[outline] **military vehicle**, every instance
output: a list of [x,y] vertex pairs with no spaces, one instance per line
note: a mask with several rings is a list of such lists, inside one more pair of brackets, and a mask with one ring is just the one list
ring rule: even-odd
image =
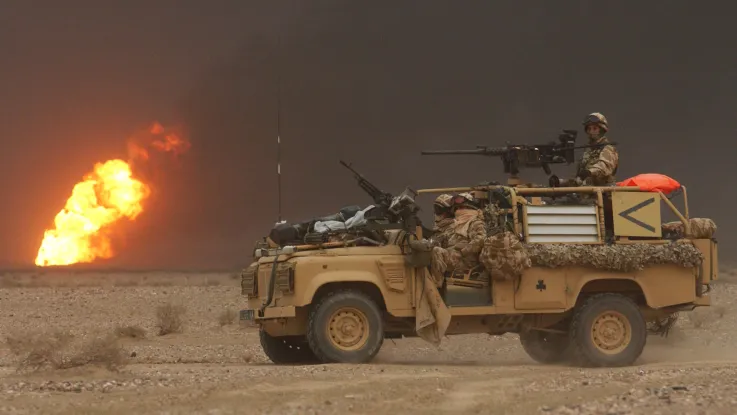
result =
[[[666,335],[679,313],[710,305],[709,287],[718,277],[716,227],[710,219],[690,218],[686,186],[663,187],[643,179],[642,184],[605,187],[554,187],[557,179],[551,176],[551,186],[525,185],[518,176],[505,185],[487,183],[451,188],[424,189],[416,192],[409,189],[395,197],[381,191],[344,163],[376,202],[367,208],[349,207],[332,216],[314,219],[297,225],[279,224],[253,250],[253,263],[241,272],[242,292],[249,304],[241,312],[241,319],[257,324],[264,353],[276,364],[335,363],[364,363],[373,360],[385,339],[420,336],[437,345],[443,336],[476,333],[493,335],[518,334],[524,350],[537,362],[609,367],[632,365],[642,353],[649,335]],[[446,276],[437,289],[429,278],[431,263],[429,252],[421,243],[433,232],[418,220],[418,195],[471,192],[495,215],[489,230],[501,225],[503,234],[515,236],[516,249],[523,249],[530,261],[518,275],[498,275],[483,266]],[[561,144],[566,155],[556,161],[534,146],[500,149],[493,153],[505,158],[505,166],[540,166],[540,161],[571,162],[570,142]],[[679,220],[663,224],[662,212],[671,212]],[[682,194],[682,211],[670,199]],[[549,155],[562,149],[552,146],[543,150]],[[522,154],[528,161],[519,163]]]

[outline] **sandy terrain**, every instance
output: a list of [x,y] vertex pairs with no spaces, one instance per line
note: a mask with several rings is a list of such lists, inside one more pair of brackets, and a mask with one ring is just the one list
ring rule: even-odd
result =
[[[737,354],[734,331],[737,326],[737,275],[724,275],[713,291],[715,306],[683,318],[669,338],[650,337],[644,354],[637,366],[619,369],[586,370],[536,364],[524,354],[515,335],[499,337],[472,335],[446,338],[439,351],[418,339],[387,340],[376,362],[369,365],[276,366],[269,363],[259,349],[257,332],[235,321],[240,299],[238,281],[230,275],[140,274],[0,276],[0,414],[191,413],[218,414],[242,413],[269,414],[487,413],[518,414],[737,414]],[[183,310],[181,331],[159,336],[157,325],[157,308],[168,303]],[[32,367],[50,362],[55,367]],[[103,337],[118,332],[115,338]]]

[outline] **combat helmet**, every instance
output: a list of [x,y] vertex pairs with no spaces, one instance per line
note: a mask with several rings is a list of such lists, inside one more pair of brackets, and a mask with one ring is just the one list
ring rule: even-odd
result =
[[478,205],[475,200],[474,196],[470,192],[461,193],[454,197],[452,201],[453,209],[462,208],[479,209]]
[[433,206],[435,214],[441,214],[447,212],[449,212],[452,206],[453,201],[453,197],[448,194],[441,194],[434,200]]
[[597,124],[604,132],[608,132],[608,123],[606,118],[602,113],[595,112],[586,116],[582,123],[585,129],[589,124]]

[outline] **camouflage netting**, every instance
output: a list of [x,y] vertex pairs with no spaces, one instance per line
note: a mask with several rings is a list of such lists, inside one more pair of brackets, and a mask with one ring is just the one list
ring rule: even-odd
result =
[[683,223],[679,221],[665,223],[662,226],[664,237],[675,238],[681,238],[688,237],[696,239],[708,239],[713,237],[716,231],[717,227],[715,223],[712,219],[704,218],[691,218],[689,222],[691,230],[690,234],[686,235]]
[[479,256],[480,261],[489,272],[493,280],[513,280],[521,276],[522,272],[532,266],[530,257],[524,246],[513,232],[500,232],[485,239],[483,247]]
[[680,240],[664,244],[648,244],[644,243],[611,245],[561,244],[529,244],[525,246],[533,265],[552,268],[571,266],[586,266],[614,271],[630,272],[644,269],[644,267],[661,264],[672,264],[684,267],[691,267],[698,266],[704,258],[698,249],[686,240]]

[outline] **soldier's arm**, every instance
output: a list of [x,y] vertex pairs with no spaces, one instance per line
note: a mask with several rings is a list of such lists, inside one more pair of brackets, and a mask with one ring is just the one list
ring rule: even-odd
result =
[[478,255],[481,251],[483,247],[484,241],[486,237],[486,230],[483,221],[479,220],[474,220],[469,227],[468,233],[469,235],[469,241],[466,247],[463,248],[461,252],[463,256],[470,255]]
[[602,150],[596,162],[589,169],[591,176],[596,177],[613,176],[618,163],[618,151],[611,145],[607,145]]

